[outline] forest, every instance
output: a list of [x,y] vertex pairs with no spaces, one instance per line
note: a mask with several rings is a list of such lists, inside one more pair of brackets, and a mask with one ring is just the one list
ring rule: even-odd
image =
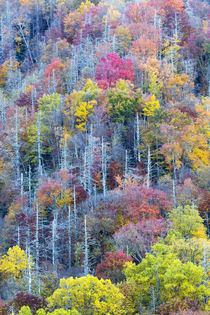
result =
[[207,315],[210,311],[210,228],[209,157],[210,51],[209,0],[0,0],[0,315],[8,315]]

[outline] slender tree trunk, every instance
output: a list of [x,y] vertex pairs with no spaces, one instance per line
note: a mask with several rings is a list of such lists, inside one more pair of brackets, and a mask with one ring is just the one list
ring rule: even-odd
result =
[[27,41],[22,27],[21,22],[20,22],[18,26],[19,26],[19,29],[21,34],[24,41],[29,54],[29,57],[32,64],[33,64],[33,59],[29,43]]
[[87,276],[89,272],[88,254],[88,242],[87,227],[86,214],[84,220],[85,237],[85,255],[84,268],[84,272],[85,276]]
[[173,162],[173,183],[172,181],[173,189],[173,201],[174,207],[176,210],[177,205],[176,196],[176,164],[174,159]]
[[64,148],[64,169],[67,169],[67,146],[66,139],[65,137]]
[[141,155],[139,145],[140,147],[140,126],[139,115],[140,114],[136,113],[136,140],[137,144],[136,142],[137,150],[137,159],[139,163],[141,160]]
[[72,260],[71,253],[72,248],[70,247],[72,247],[71,240],[71,207],[69,204],[68,211],[68,227],[69,241],[68,248],[69,246],[68,250],[69,256],[69,270],[71,267],[71,263],[72,265],[71,260]]
[[37,203],[36,208],[36,271],[38,275],[39,267],[39,208]]
[[[206,246],[204,243],[204,265],[203,263],[204,267],[204,278],[205,276],[204,284],[207,290],[208,284],[208,276],[207,267],[206,252]],[[207,296],[205,296],[205,304],[209,303],[208,302]]]
[[21,189],[21,198],[23,198],[23,189],[24,191],[23,182],[23,174],[22,172],[20,177]]
[[83,182],[84,190],[87,190],[87,178],[86,173],[87,167],[86,169],[87,165],[87,151],[85,147],[84,158],[83,173]]
[[147,186],[149,189],[150,185],[151,170],[151,158],[150,147],[148,144],[148,154],[147,169]]
[[140,296],[139,310],[139,314],[142,315],[142,297]]
[[28,293],[31,294],[32,279],[31,270],[31,263],[30,250],[30,246],[29,244],[28,255]]
[[153,312],[155,313],[156,308],[155,297],[155,291],[153,287],[152,289],[152,302]]
[[17,244],[20,249],[20,228],[18,224],[17,229]]
[[157,306],[159,306],[160,300],[159,285],[159,273],[158,264],[157,267]]
[[53,269],[55,268],[56,252],[56,219],[54,214],[54,218],[52,222],[52,261]]
[[37,135],[38,151],[38,170],[39,176],[42,176],[43,175],[42,172],[41,154],[41,146],[40,131],[40,113],[38,110],[37,117],[37,128],[38,132]]
[[125,175],[129,174],[128,173],[128,153],[126,149],[125,154]]
[[20,159],[19,155],[19,151],[18,136],[18,109],[16,106],[16,111],[15,120],[16,124],[14,125],[16,126],[15,133],[15,143],[16,159],[16,166],[17,178],[19,182],[20,176],[20,164],[19,159]]
[[92,132],[93,134],[92,126],[91,124],[91,129],[89,137],[88,150],[88,192],[90,196],[92,193],[92,168],[93,156],[92,158],[93,152],[93,139]]
[[31,207],[32,203],[31,187],[31,166],[29,165],[28,180],[28,189],[29,203],[29,207]]
[[106,148],[104,144],[103,137],[102,138],[102,180],[103,192],[104,200],[105,202],[106,194],[106,185],[107,169],[107,163],[106,152]]
[[75,241],[77,242],[78,238],[78,234],[77,219],[77,211],[76,198],[76,194],[75,185],[74,187],[74,216],[75,230]]

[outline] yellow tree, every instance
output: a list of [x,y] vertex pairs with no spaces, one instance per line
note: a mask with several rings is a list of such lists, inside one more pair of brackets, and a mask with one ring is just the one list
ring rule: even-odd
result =
[[7,278],[12,278],[16,280],[20,280],[22,276],[23,272],[28,266],[29,262],[24,250],[23,250],[17,246],[15,246],[11,248],[10,247],[6,255],[3,256],[0,260],[0,273],[3,277],[4,278],[9,279]]
[[[78,311],[74,310],[66,310],[62,308],[61,309],[57,309],[52,312],[45,311],[44,309],[39,309],[36,313],[36,315],[80,315],[80,313]],[[32,313],[29,307],[30,306],[23,306],[19,312],[18,315],[32,315]]]
[[88,102],[82,102],[77,105],[79,106],[76,106],[75,117],[76,115],[76,128],[80,129],[80,130],[84,131],[86,130],[85,126],[87,122],[88,118],[92,113],[93,111],[93,107],[96,103],[96,101],[92,101]]
[[147,116],[154,116],[154,111],[160,108],[160,106],[159,102],[154,95],[152,95],[147,102],[144,103],[143,107],[144,115]]
[[96,277],[89,275],[86,277],[76,278],[60,279],[60,288],[55,291],[52,296],[47,299],[48,301],[49,308],[56,309],[56,308],[75,309],[82,313],[80,314],[91,315],[114,314],[118,315],[124,314],[123,307],[123,302],[124,296],[116,286],[112,284],[110,280],[106,280],[102,279],[100,280]]
[[101,90],[98,88],[97,84],[94,84],[91,79],[88,79],[85,85],[81,91],[76,91],[74,90],[71,94],[66,96],[65,103],[66,106],[65,111],[66,120],[65,125],[65,132],[71,134],[71,131],[70,131],[68,126],[70,125],[72,130],[76,125],[76,128],[81,130],[83,131],[87,129],[85,127],[88,120],[88,117],[91,116],[94,110],[94,107],[97,103],[100,93]]

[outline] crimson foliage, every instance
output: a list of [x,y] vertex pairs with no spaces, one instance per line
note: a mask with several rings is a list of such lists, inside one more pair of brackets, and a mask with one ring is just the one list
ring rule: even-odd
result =
[[109,53],[104,57],[102,57],[96,69],[96,74],[95,76],[98,82],[99,87],[104,88],[106,88],[116,84],[117,80],[122,79],[127,80],[131,80],[129,81],[134,82],[134,69],[132,61],[129,59],[126,61],[119,57],[119,55],[115,53]]

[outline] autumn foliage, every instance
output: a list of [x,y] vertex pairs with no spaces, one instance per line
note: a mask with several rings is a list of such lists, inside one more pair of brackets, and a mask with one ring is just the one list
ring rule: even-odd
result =
[[14,313],[18,315],[97,315],[111,314],[115,315],[158,314],[209,314],[208,264],[210,227],[209,196],[209,19],[210,6],[207,0],[147,0],[142,1],[120,0],[113,1],[91,0],[0,0],[0,300],[0,313]]
[[133,261],[133,259],[125,254],[121,251],[116,252],[106,252],[102,261],[100,265],[99,263],[96,268],[96,276],[100,278],[106,279],[110,279],[114,283],[119,281],[124,278],[123,277],[121,270],[122,271],[126,262],[131,261]]
[[97,66],[96,71],[96,78],[98,82],[98,86],[102,88],[106,88],[115,85],[118,79],[130,80],[132,83],[134,80],[134,70],[132,61],[129,58],[125,61],[119,57],[119,55],[115,53],[110,53],[106,55],[107,56],[101,58]]

